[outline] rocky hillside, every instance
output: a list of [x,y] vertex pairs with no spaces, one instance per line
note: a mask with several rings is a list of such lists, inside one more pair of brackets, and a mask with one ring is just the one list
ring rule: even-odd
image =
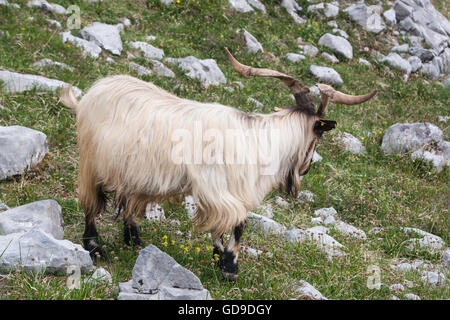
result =
[[[448,2],[440,0],[351,1],[265,0],[168,0],[130,1],[102,0],[55,1],[0,0],[0,299],[178,299],[448,299],[450,295],[449,181],[450,29]],[[128,74],[153,83],[181,97],[233,106],[247,112],[267,113],[293,104],[291,94],[276,79],[243,79],[231,68],[223,49],[226,45],[243,64],[277,70],[292,75],[306,83],[318,103],[317,82],[327,83],[350,95],[379,90],[375,99],[358,106],[330,105],[327,118],[337,121],[337,129],[325,134],[315,153],[311,170],[302,180],[302,190],[294,197],[274,190],[259,207],[248,214],[250,224],[244,235],[238,282],[225,282],[216,266],[209,234],[198,234],[190,220],[197,207],[190,196],[181,204],[149,204],[141,226],[145,249],[125,247],[122,240],[122,224],[114,220],[115,210],[110,206],[98,221],[104,258],[94,263],[80,245],[85,217],[77,202],[78,151],[76,145],[75,116],[57,100],[60,87],[73,83],[75,94],[80,98],[97,79],[114,74]],[[67,273],[72,265],[80,265],[81,280],[69,285]],[[167,267],[150,274],[143,272],[156,259]],[[154,274],[171,274],[160,283]],[[185,288],[175,285],[184,280]]]

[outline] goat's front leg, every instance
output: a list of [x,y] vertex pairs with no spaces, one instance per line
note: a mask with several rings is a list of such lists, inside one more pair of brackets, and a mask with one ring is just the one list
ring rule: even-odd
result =
[[248,222],[244,221],[238,225],[234,227],[227,248],[223,252],[220,258],[220,265],[223,276],[227,279],[231,281],[236,281],[238,274],[238,265],[237,261],[240,250],[240,241],[247,223]]

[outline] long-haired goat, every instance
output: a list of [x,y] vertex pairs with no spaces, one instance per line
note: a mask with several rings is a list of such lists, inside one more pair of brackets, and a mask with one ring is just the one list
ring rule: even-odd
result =
[[[316,113],[308,88],[291,76],[272,70],[248,67],[240,63],[226,50],[228,57],[236,71],[246,78],[250,76],[273,77],[280,79],[288,86],[295,98],[297,105],[269,114],[247,114],[235,108],[214,103],[202,103],[177,97],[153,84],[125,75],[111,76],[98,80],[78,102],[70,87],[63,90],[61,100],[63,104],[73,109],[76,113],[79,151],[79,202],[85,213],[85,232],[83,236],[84,247],[94,256],[100,254],[95,223],[95,218],[105,207],[105,192],[115,192],[115,202],[124,221],[124,239],[127,244],[141,245],[135,217],[145,212],[146,203],[164,201],[179,196],[191,194],[199,206],[194,220],[201,231],[211,231],[215,254],[219,254],[222,273],[228,279],[237,279],[237,257],[240,246],[239,242],[246,224],[247,212],[255,208],[273,188],[277,187],[296,194],[300,187],[300,177],[308,171],[316,144],[324,131],[334,129],[336,122],[322,119],[330,102],[345,104],[357,104],[369,100],[376,92],[360,96],[350,96],[342,93],[325,84],[317,84],[321,94],[321,103]],[[228,246],[224,248],[223,235],[230,228],[234,228]],[[204,138],[209,130],[216,133],[215,142]],[[257,132],[277,133],[278,140]],[[177,153],[182,154],[181,161],[173,160]],[[203,161],[205,155],[212,157],[215,161]],[[240,157],[243,162],[236,163],[236,156]],[[200,146],[200,157],[195,149]],[[271,170],[264,172],[269,164]]]

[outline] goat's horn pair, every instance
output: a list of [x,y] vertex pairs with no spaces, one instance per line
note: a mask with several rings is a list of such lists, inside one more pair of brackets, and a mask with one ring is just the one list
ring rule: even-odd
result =
[[[268,69],[251,67],[242,64],[233,57],[226,47],[225,49],[228,57],[234,69],[239,73],[246,78],[251,76],[272,77],[282,80],[289,88],[296,99],[297,105],[305,103],[307,104],[312,103],[306,96],[310,89],[300,81],[290,76],[280,72]],[[325,84],[317,84],[321,94],[321,104],[318,110],[317,114],[322,117],[326,112],[329,102],[350,105],[363,103],[371,98],[376,94],[376,90],[368,94],[357,96],[349,95],[336,90],[330,86]]]
[[329,102],[340,104],[351,105],[359,104],[367,101],[373,97],[377,93],[376,89],[370,93],[362,95],[355,96],[346,94],[336,90],[332,87],[328,85],[320,83],[316,85],[319,89],[321,96],[321,104],[317,112],[319,116],[323,116],[326,113]]
[[304,85],[298,80],[290,76],[280,72],[269,69],[261,68],[256,68],[244,65],[234,58],[234,57],[225,46],[225,50],[230,61],[234,69],[239,73],[246,78],[249,78],[250,76],[271,77],[277,78],[283,81],[289,88],[294,95],[301,92],[308,93],[310,89]]

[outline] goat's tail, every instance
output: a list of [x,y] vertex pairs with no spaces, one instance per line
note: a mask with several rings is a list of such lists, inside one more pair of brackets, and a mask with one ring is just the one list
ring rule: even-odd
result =
[[72,89],[72,85],[71,85],[64,87],[61,91],[60,95],[60,99],[61,103],[70,108],[77,114],[78,113],[79,103],[74,94]]

